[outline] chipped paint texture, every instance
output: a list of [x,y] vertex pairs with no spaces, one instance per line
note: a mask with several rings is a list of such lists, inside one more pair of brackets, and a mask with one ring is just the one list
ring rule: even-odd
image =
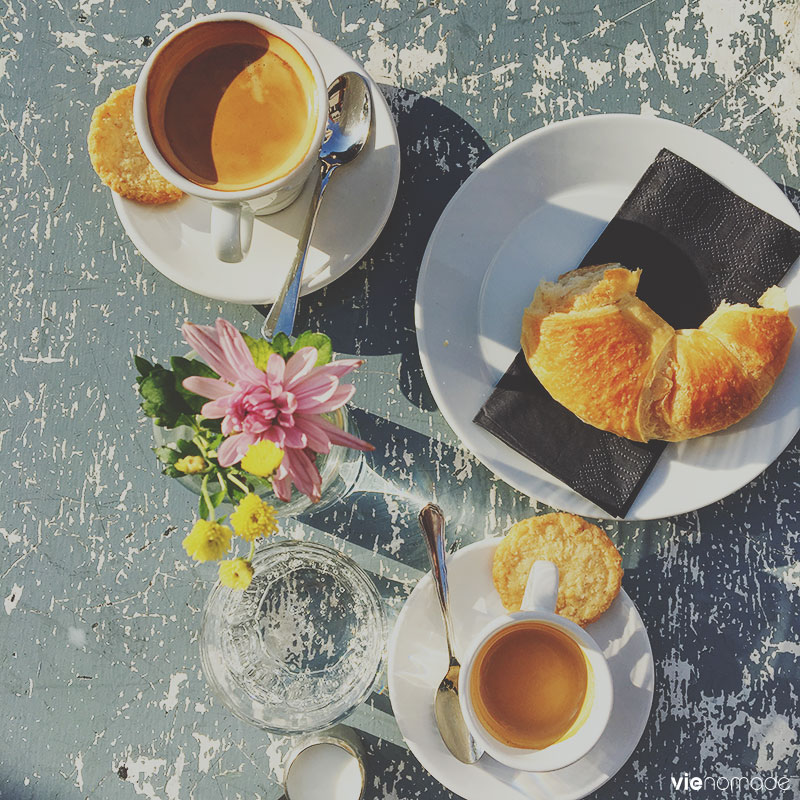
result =
[[[363,435],[375,444],[370,485],[333,509],[288,524],[287,534],[337,544],[373,573],[390,607],[398,608],[427,565],[414,520],[420,504],[433,497],[446,509],[453,547],[494,534],[540,507],[503,485],[463,450],[432,404],[416,352],[412,313],[416,275],[427,238],[444,205],[472,170],[499,147],[530,130],[562,118],[609,111],[656,114],[710,131],[760,164],[777,182],[800,188],[800,7],[795,0],[508,0],[501,2],[367,0],[191,0],[32,2],[8,0],[0,21],[0,102],[3,289],[0,349],[6,373],[2,384],[0,554],[0,662],[3,674],[0,798],[278,799],[280,765],[291,743],[240,724],[209,694],[198,663],[197,630],[214,570],[188,564],[179,543],[196,498],[159,475],[151,450],[150,425],[137,414],[131,356],[163,358],[182,348],[178,328],[186,318],[206,323],[221,314],[254,331],[261,316],[254,308],[223,305],[186,293],[155,272],[128,241],[87,160],[85,140],[92,108],[112,90],[130,84],[157,40],[194,15],[233,8],[268,12],[283,22],[315,29],[361,60],[381,83],[397,120],[404,158],[401,190],[390,223],[366,259],[340,280],[301,303],[299,324],[330,331],[340,352],[363,355],[354,415]],[[603,799],[669,797],[671,774],[797,776],[799,747],[800,601],[799,447],[796,441],[763,476],[729,499],[693,514],[646,524],[605,524],[624,556],[625,584],[649,627],[657,663],[655,708],[640,746],[624,769],[594,796]],[[356,715],[369,755],[368,800],[451,798],[404,749],[385,693],[376,693]]]

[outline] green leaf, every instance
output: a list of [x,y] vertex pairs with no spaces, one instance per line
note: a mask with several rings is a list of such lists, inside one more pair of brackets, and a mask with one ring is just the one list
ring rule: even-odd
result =
[[175,392],[173,374],[159,366],[155,365],[152,371],[141,381],[139,390],[143,400],[141,407],[144,413],[155,420],[156,424],[162,427],[170,428],[175,427],[179,415],[184,403],[179,394]]
[[243,471],[243,477],[245,477],[247,485],[254,489],[271,487],[271,481],[269,478],[265,478]]
[[[232,502],[236,503],[242,500],[246,496],[247,492],[244,491],[234,483],[230,482],[228,485],[228,491]],[[252,489],[249,482],[245,480],[245,483],[249,489]]]
[[184,388],[182,384],[187,377],[196,376],[214,378],[219,378],[218,374],[200,360],[191,360],[176,356],[171,358],[171,364],[174,376],[176,390],[181,396],[190,410],[194,413],[199,413],[203,405],[208,402],[208,398],[203,397]]
[[175,463],[180,457],[179,453],[173,448],[166,446],[158,446],[160,447],[153,448],[158,460],[165,464],[170,465]]
[[193,441],[184,439],[179,439],[176,443],[175,447],[180,457],[183,457],[193,455],[202,455],[201,451]]
[[210,440],[218,435],[221,435],[221,426],[222,420],[221,418],[215,419],[201,418],[198,426],[201,432],[206,438]]
[[[195,415],[187,409],[185,409],[178,414],[176,418],[175,427],[183,426],[193,428],[195,427]],[[181,404],[183,401],[181,397]]]
[[269,358],[275,351],[267,340],[260,338],[254,338],[245,333],[242,333],[243,338],[254,359],[255,365],[258,369],[266,370]]
[[213,494],[210,496],[211,502],[214,508],[218,507],[223,501],[227,493],[224,488]]
[[172,478],[177,478],[184,477],[184,474],[179,471],[172,465],[168,465],[162,470],[162,474]]
[[150,374],[153,369],[153,365],[145,359],[135,354],[134,359],[135,365],[140,375],[140,378],[143,378]]
[[270,354],[277,353],[286,359],[303,347],[312,346],[318,350],[317,366],[329,363],[332,358],[332,349],[331,340],[327,335],[309,330],[299,335],[293,345],[284,333],[277,333],[271,342],[261,338],[254,338],[245,333],[242,333],[243,338],[254,359],[257,368],[266,370]]
[[[221,488],[223,496],[229,493],[229,488],[225,476],[226,468],[215,468],[214,472],[217,480]],[[215,505],[219,505],[219,503],[215,503]]]
[[274,336],[270,344],[274,352],[278,353],[280,355],[285,359],[289,358],[293,351],[289,338],[284,333],[280,332]]
[[293,352],[297,352],[301,348],[309,346],[315,347],[318,351],[318,355],[315,366],[320,366],[329,363],[332,358],[332,346],[330,337],[322,333],[316,333],[309,330],[299,335],[296,340],[293,347]]
[[211,512],[206,502],[205,496],[201,494],[199,498],[199,502],[198,511],[200,518],[205,519],[209,519]]

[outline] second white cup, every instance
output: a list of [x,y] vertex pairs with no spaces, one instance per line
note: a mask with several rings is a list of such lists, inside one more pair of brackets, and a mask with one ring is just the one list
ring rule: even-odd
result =
[[[588,753],[601,737],[608,723],[613,703],[613,682],[607,662],[600,648],[590,635],[576,624],[555,613],[558,585],[558,569],[551,561],[536,561],[530,573],[520,611],[501,616],[488,624],[472,642],[462,666],[459,681],[459,698],[466,725],[478,743],[496,760],[514,769],[535,772],[560,769],[576,761]],[[524,623],[539,622],[555,628],[569,637],[580,649],[586,661],[588,673],[588,687],[584,708],[574,729],[564,738],[539,750],[527,749],[511,746],[495,738],[481,722],[475,710],[471,689],[473,672],[477,657],[485,646],[502,631]]]

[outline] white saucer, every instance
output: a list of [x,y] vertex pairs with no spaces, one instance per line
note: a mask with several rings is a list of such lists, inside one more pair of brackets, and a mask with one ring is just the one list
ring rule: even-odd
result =
[[[654,663],[648,635],[634,604],[623,589],[609,610],[587,630],[603,649],[611,670],[614,686],[614,704],[609,725],[598,745],[585,757],[566,768],[546,773],[524,773],[509,769],[485,755],[474,765],[466,765],[454,758],[444,746],[435,723],[432,703],[435,691],[448,666],[441,614],[430,573],[416,585],[398,617],[389,645],[388,672],[389,694],[397,722],[407,744],[424,768],[449,789],[468,800],[580,800],[610,779],[629,759],[645,730],[654,692]],[[450,599],[458,655],[491,619],[505,612],[492,582],[492,559],[499,540],[492,539],[473,544],[448,557]]]
[[[800,217],[786,196],[764,172],[726,144],[698,130],[667,120],[620,114],[580,117],[551,125],[521,137],[484,162],[459,189],[442,214],[430,238],[418,279],[415,314],[421,362],[438,408],[463,443],[489,469],[518,490],[557,509],[595,518],[609,515],[473,422],[473,418],[519,350],[521,317],[541,279],[552,280],[577,265],[663,146],[692,162],[738,194],[794,228],[800,228]],[[783,373],[760,408],[729,430],[667,446],[627,515],[626,519],[656,519],[689,512],[723,498],[751,481],[778,457],[800,429],[800,396],[795,388],[800,377],[800,347],[795,342]],[[800,326],[800,259],[780,283],[786,288],[793,320]]]
[[[166,206],[148,206],[113,195],[116,210],[126,231],[135,245],[148,261],[165,276],[186,289],[219,300],[247,304],[266,304],[274,301],[295,254],[297,239],[308,208],[313,187],[310,181],[296,202],[282,212],[256,218],[252,247],[245,259],[237,264],[224,264],[216,259],[210,239],[210,205],[190,197]],[[397,132],[388,106],[376,83],[367,76],[371,87],[374,115],[373,133],[364,151],[355,162],[337,172],[325,193],[305,267],[301,295],[321,288],[341,276],[361,260],[383,229],[394,203],[400,176],[400,152]],[[366,76],[365,69],[336,45],[313,33],[293,28],[314,53],[328,82],[345,71],[356,71]]]

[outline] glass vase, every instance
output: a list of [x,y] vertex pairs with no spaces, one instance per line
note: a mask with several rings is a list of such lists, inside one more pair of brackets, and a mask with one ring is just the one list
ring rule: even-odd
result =
[[[274,506],[278,518],[295,517],[308,510],[321,511],[346,496],[356,483],[364,465],[364,456],[362,452],[333,444],[328,454],[317,454],[317,465],[322,479],[320,500],[316,503],[293,487],[291,499],[287,502],[280,501],[268,485],[259,488],[255,491],[262,499]],[[180,439],[191,439],[193,434],[190,428],[182,426],[171,429],[165,429],[154,425],[154,439],[156,446],[174,444]],[[346,406],[323,416],[344,431],[358,436],[358,430]],[[186,475],[175,480],[198,496],[201,492],[202,475]],[[208,485],[208,491],[212,495],[219,490],[218,480],[210,479]]]

